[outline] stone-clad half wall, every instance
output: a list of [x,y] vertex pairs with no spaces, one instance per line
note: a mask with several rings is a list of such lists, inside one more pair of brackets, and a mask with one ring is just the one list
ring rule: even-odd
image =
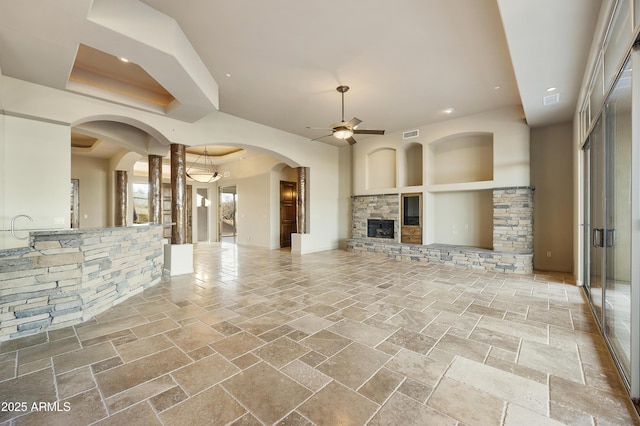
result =
[[161,281],[163,269],[163,225],[146,225],[131,227],[85,230],[70,230],[32,233],[29,248],[6,250],[0,251],[0,341],[37,333],[49,328],[58,328],[83,322],[147,288]]

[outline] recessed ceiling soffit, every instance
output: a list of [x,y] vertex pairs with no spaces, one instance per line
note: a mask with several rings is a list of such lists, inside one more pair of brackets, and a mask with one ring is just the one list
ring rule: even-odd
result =
[[[65,19],[58,19],[49,33],[52,38],[60,37],[60,45],[67,44],[69,36],[76,37],[77,47],[72,64],[68,65],[65,89],[86,95],[165,115],[183,121],[194,122],[218,109],[218,86],[206,67],[195,51],[175,20],[136,0],[86,0],[90,5],[86,16],[78,16],[72,0],[61,0],[56,6]],[[66,67],[52,68],[52,72],[61,71]],[[117,58],[126,58],[129,62],[123,63]],[[60,55],[66,58],[72,59],[69,55]]]

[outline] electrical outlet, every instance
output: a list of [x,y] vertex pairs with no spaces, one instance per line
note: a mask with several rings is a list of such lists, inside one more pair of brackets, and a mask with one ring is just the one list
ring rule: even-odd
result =
[[551,251],[547,251],[546,253],[546,257],[550,258],[552,257],[552,253]]

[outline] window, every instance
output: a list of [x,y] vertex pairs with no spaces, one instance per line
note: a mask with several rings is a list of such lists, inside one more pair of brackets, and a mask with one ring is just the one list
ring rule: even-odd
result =
[[133,206],[134,210],[133,215],[133,224],[144,223],[149,223],[149,213],[148,196],[149,188],[148,184],[133,183]]

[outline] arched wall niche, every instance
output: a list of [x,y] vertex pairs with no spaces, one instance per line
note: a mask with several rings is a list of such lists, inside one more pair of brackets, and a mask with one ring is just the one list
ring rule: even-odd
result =
[[487,132],[467,132],[447,136],[430,143],[429,148],[431,158],[429,172],[431,184],[449,184],[471,182],[492,181],[494,168],[493,133]]
[[367,181],[367,189],[387,189],[396,187],[396,149],[387,147],[383,147],[370,152],[367,155],[366,171]]
[[399,168],[400,170],[400,185],[405,187],[410,186],[419,186],[423,185],[423,147],[422,143],[412,142],[404,145],[401,151]]

